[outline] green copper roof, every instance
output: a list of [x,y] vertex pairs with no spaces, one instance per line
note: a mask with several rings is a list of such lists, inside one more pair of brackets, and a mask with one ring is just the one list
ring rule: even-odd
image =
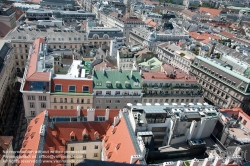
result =
[[244,75],[247,77],[249,77],[250,75],[250,67],[249,67],[244,71]]
[[[123,71],[121,72],[117,70],[112,70],[108,71],[94,71],[93,76],[93,85],[94,89],[141,89],[141,83],[142,81],[140,73],[138,72],[133,71],[132,74],[132,78],[131,75],[131,71]],[[107,83],[109,83],[112,85],[108,86],[107,87]]]
[[234,77],[239,79],[247,83],[250,83],[250,79],[247,78],[237,73],[236,73],[233,71],[227,68],[215,63],[208,59],[200,56],[196,56],[196,58],[205,62],[210,65],[215,67],[228,74],[233,76]]
[[140,66],[146,66],[151,68],[149,69],[154,69],[162,65],[162,61],[161,63],[157,58],[154,57],[148,60],[148,61],[137,64]]

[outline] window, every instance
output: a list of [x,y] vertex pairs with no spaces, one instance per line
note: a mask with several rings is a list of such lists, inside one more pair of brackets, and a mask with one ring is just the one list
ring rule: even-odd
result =
[[57,106],[54,106],[54,109],[57,109]]
[[154,102],[157,103],[158,101],[158,99],[155,99]]
[[247,121],[245,119],[243,122],[243,125],[246,125],[247,123]]
[[35,108],[35,107],[34,103],[30,103],[30,108]]
[[89,93],[89,86],[83,86],[83,93]]
[[70,150],[73,151],[74,151],[74,147],[71,147]]
[[165,102],[168,103],[168,99],[165,99]]
[[74,155],[71,155],[70,158],[73,159],[75,158]]
[[69,92],[75,92],[76,90],[76,89],[75,85],[71,85],[70,87],[69,85]]
[[86,154],[83,154],[83,158],[86,158]]
[[81,99],[81,103],[83,104],[84,103],[84,99]]
[[60,103],[63,103],[63,98],[60,98]]
[[115,103],[120,103],[120,100],[115,100]]
[[35,111],[31,111],[31,116],[35,116]]
[[111,100],[106,100],[106,103],[111,103]]
[[83,150],[86,150],[86,146],[83,146]]
[[35,96],[27,96],[28,100],[35,100]]
[[46,103],[41,103],[41,108],[46,108]]
[[73,163],[71,163],[71,166],[75,166],[75,164]]
[[66,99],[65,97],[64,102],[67,103],[67,98]]
[[55,92],[62,92],[62,85],[55,85]]
[[96,95],[102,95],[102,91],[96,91]]
[[189,99],[186,99],[186,102],[189,102]]
[[115,94],[116,95],[120,95],[120,91],[116,91]]
[[111,95],[111,91],[106,91],[106,95]]
[[73,98],[71,98],[71,103],[73,103]]
[[98,145],[95,145],[95,149],[98,149]]
[[58,102],[57,101],[56,97],[55,99],[54,97],[54,103]]
[[94,157],[98,157],[98,153],[94,153]]

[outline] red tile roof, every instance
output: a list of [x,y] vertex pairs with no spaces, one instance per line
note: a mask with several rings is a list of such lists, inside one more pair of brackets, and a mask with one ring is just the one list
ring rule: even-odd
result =
[[102,68],[105,67],[106,69],[110,67],[111,69],[115,69],[114,65],[110,64],[112,63],[106,62],[104,62],[104,61],[100,63],[94,66],[94,67],[96,70],[100,70],[101,66]]
[[[44,147],[43,151],[48,151],[49,155],[54,155],[55,158],[51,159],[52,163],[43,163],[42,166],[55,166],[59,164],[63,164],[61,159],[65,159],[66,156],[63,153],[66,149],[65,143],[70,141],[70,135],[74,135],[76,141],[82,141],[83,139],[82,133],[88,133],[88,140],[95,140],[97,135],[99,135],[99,139],[102,140],[109,130],[114,128],[109,126],[111,126],[115,117],[119,115],[119,109],[112,109],[109,113],[109,117],[108,121],[100,122],[82,122],[60,123],[55,123],[53,130],[49,125],[46,134],[46,138]],[[28,127],[23,143],[23,145],[19,159],[20,162],[26,160],[34,162],[36,158],[36,154],[31,152],[35,152],[38,150],[38,146],[40,141],[40,134],[39,136],[40,126],[43,124],[45,115],[43,111],[33,119],[31,121]],[[76,116],[77,110],[62,110],[48,109],[48,117],[55,116]],[[124,135],[129,134],[126,128],[125,124],[117,126],[124,126],[120,129],[121,128],[117,129],[117,133],[122,135],[116,139],[125,138],[130,137]],[[95,116],[105,116],[106,110],[104,109],[95,109]],[[81,116],[87,116],[87,109],[81,111]],[[30,165],[34,165],[34,163],[21,163],[20,166],[25,165],[29,166]],[[127,154],[127,148],[124,147],[119,151],[124,150],[126,151],[120,153]],[[130,143],[126,144],[128,140],[124,139],[125,143],[131,150]],[[55,150],[63,152],[53,153],[55,154],[49,152]],[[43,158],[42,161],[48,161],[48,158]],[[117,162],[119,162],[121,157],[118,156]],[[134,150],[131,156],[135,154]],[[61,156],[60,158],[56,158],[56,156]],[[46,152],[44,155],[48,155]],[[121,124],[126,122],[122,122]]]
[[[105,153],[107,158],[107,161],[119,162],[130,163],[130,160],[132,155],[136,155],[136,152],[133,145],[129,132],[126,125],[125,119],[122,117],[120,120],[120,121],[117,126],[114,127],[116,128],[111,127],[109,128],[105,137],[103,141],[104,145],[104,147],[106,147]],[[112,134],[112,130],[113,131],[115,130],[114,134]]]
[[208,13],[211,15],[216,16],[220,14],[222,10],[216,9],[207,8],[203,7],[200,7],[199,10],[199,12],[203,12]]
[[37,63],[39,55],[40,43],[44,43],[45,41],[45,40],[41,38],[37,38],[33,43],[33,52],[30,56],[30,61],[29,63],[27,72],[26,77],[26,81],[43,81],[48,82],[50,78],[50,73],[48,72],[37,72]]
[[150,18],[144,21],[146,24],[147,24],[153,20]]
[[236,36],[236,35],[226,31],[222,31],[220,34],[229,38],[232,38]]
[[189,31],[189,35],[196,40],[200,41],[208,39],[214,39],[219,40],[220,38],[221,37],[212,34],[204,33],[190,32]]
[[130,17],[124,16],[119,20],[126,22],[141,22],[143,21],[139,18],[135,17]]
[[[33,166],[36,159],[36,155],[38,154],[34,153],[38,150],[38,147],[40,140],[41,137],[39,133],[41,125],[43,125],[44,121],[44,116],[45,118],[44,112],[42,112],[33,119],[30,122],[23,140],[22,148],[20,149],[20,153],[18,161],[20,162],[20,165],[18,166]],[[26,163],[26,162],[30,162],[31,163]]]

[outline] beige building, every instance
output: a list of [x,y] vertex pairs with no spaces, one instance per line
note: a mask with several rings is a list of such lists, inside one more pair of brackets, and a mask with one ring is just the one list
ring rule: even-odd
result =
[[16,27],[16,19],[15,12],[11,7],[9,8],[4,8],[0,9],[0,22],[2,22],[8,26],[12,29]]
[[148,103],[154,104],[157,103],[161,104],[166,103],[175,103],[179,104],[184,103],[188,104],[189,103],[199,103],[203,102],[202,93],[200,87],[197,82],[195,78],[172,66],[167,64],[163,64],[162,67],[161,72],[143,72],[142,74],[142,78],[143,84],[142,89],[143,95],[142,100],[142,104],[145,105]]
[[[48,48],[51,50],[57,50],[61,51],[64,50],[68,52],[73,52],[70,54],[74,54],[76,60],[81,58],[78,52],[81,48],[83,44],[87,42],[87,34],[80,31],[71,30],[66,26],[61,26],[59,30],[58,25],[62,25],[62,23],[58,24],[58,22],[52,22],[46,21],[48,22],[38,21],[39,25],[30,25],[28,21],[25,25],[21,25],[6,35],[4,39],[11,40],[11,42],[15,59],[15,65],[18,72],[24,72],[25,67],[29,52],[30,46],[32,46],[33,41],[37,38],[47,38],[49,44]],[[62,30],[66,28],[68,30]]]
[[241,67],[239,69],[236,64],[229,64],[230,62],[226,62],[216,58],[212,59],[200,56],[196,56],[192,64],[190,73],[195,76],[202,88],[204,93],[204,98],[215,105],[221,108],[228,108],[239,107],[243,109],[245,113],[250,113],[250,107],[249,103],[250,97],[250,90],[249,83],[250,85],[249,72],[249,67],[244,71],[240,71]]

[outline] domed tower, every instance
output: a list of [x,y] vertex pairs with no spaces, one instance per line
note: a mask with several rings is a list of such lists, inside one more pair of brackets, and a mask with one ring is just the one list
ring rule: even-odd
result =
[[151,41],[155,41],[157,37],[156,34],[155,30],[154,32],[151,32],[148,37],[148,40]]

